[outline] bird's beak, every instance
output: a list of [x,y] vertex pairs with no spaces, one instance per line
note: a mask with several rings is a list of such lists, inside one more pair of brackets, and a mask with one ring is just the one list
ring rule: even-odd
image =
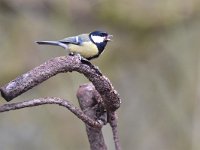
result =
[[105,40],[108,41],[112,41],[112,39],[113,35],[108,35]]

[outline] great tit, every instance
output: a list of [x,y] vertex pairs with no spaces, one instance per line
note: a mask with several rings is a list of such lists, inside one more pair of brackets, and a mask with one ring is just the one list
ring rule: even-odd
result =
[[35,42],[39,44],[50,45],[60,46],[63,47],[65,49],[69,50],[70,54],[74,54],[77,53],[81,55],[84,58],[88,60],[90,60],[98,57],[104,50],[106,46],[108,41],[112,41],[111,40],[112,35],[109,35],[108,33],[101,31],[94,31],[88,34],[83,34],[71,37],[65,38],[61,40],[55,41],[37,41]]

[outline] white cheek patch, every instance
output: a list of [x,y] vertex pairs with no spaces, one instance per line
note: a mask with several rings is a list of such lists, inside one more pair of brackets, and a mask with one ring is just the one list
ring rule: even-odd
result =
[[96,43],[100,43],[104,42],[105,38],[106,37],[96,36],[91,35],[92,40]]

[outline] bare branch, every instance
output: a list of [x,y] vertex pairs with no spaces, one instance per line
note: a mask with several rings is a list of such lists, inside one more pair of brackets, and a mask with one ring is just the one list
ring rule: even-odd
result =
[[113,137],[115,145],[115,149],[117,150],[121,150],[121,148],[119,138],[117,126],[117,116],[116,112],[109,112],[109,122],[112,129]]
[[95,66],[88,65],[81,62],[82,61],[78,58],[80,57],[76,55],[74,56],[65,56],[57,57],[47,61],[41,65],[22,75],[18,77],[2,87],[0,89],[2,96],[8,101],[9,101],[21,94],[41,83],[51,77],[59,73],[76,71],[85,75],[93,84],[101,96],[105,104],[107,110],[111,111],[115,111],[120,105],[121,100],[120,99],[118,94],[114,89],[108,78],[107,78],[96,73],[95,69]]
[[9,104],[5,104],[1,106],[0,107],[0,112],[4,112],[7,111],[20,109],[28,107],[39,106],[37,105],[52,104],[57,104],[64,107],[68,109],[84,122],[90,126],[94,127],[95,128],[101,128],[102,126],[99,122],[95,121],[89,117],[82,111],[77,107],[76,107],[68,101],[60,98],[54,97],[48,97],[46,98],[40,98],[26,101],[22,102],[15,103]]
[[[85,63],[81,61],[79,56],[75,55],[76,56],[63,56],[55,58],[49,60],[37,67],[22,75],[11,81],[7,84],[0,88],[1,94],[7,101],[9,101],[32,88],[43,82],[53,76],[59,73],[69,72],[76,71],[83,74],[93,83],[88,85],[84,88],[80,87],[77,95],[82,111],[78,108],[73,105],[68,101],[60,98],[53,97],[41,98],[17,103],[7,104],[0,106],[0,112],[2,112],[30,107],[47,104],[57,104],[64,107],[68,109],[84,122],[85,122],[91,149],[99,149],[106,150],[107,148],[104,141],[103,136],[101,129],[102,127],[107,121],[106,117],[102,115],[100,121],[97,114],[98,110],[98,104],[103,104],[107,110],[109,123],[112,128],[113,134],[116,150],[121,150],[119,142],[117,127],[117,117],[115,112],[120,106],[121,101],[118,94],[114,89],[109,79],[104,76],[102,76],[100,72],[96,67],[89,63]],[[90,90],[87,88],[90,87]],[[101,120],[103,117],[103,121]]]

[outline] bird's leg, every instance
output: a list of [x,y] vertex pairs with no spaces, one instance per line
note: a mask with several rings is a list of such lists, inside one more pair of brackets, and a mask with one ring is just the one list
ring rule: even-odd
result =
[[99,70],[99,68],[95,66],[87,59],[83,57],[78,53],[70,52],[69,54],[70,56],[74,56],[76,54],[79,58],[79,60],[83,63],[87,65],[91,68],[95,70],[95,71],[98,75],[102,76],[102,74]]
[[90,61],[85,58],[80,56],[81,58],[81,62],[87,65],[91,68],[95,70],[98,75],[102,76],[102,74],[99,69],[99,68],[93,65]]

